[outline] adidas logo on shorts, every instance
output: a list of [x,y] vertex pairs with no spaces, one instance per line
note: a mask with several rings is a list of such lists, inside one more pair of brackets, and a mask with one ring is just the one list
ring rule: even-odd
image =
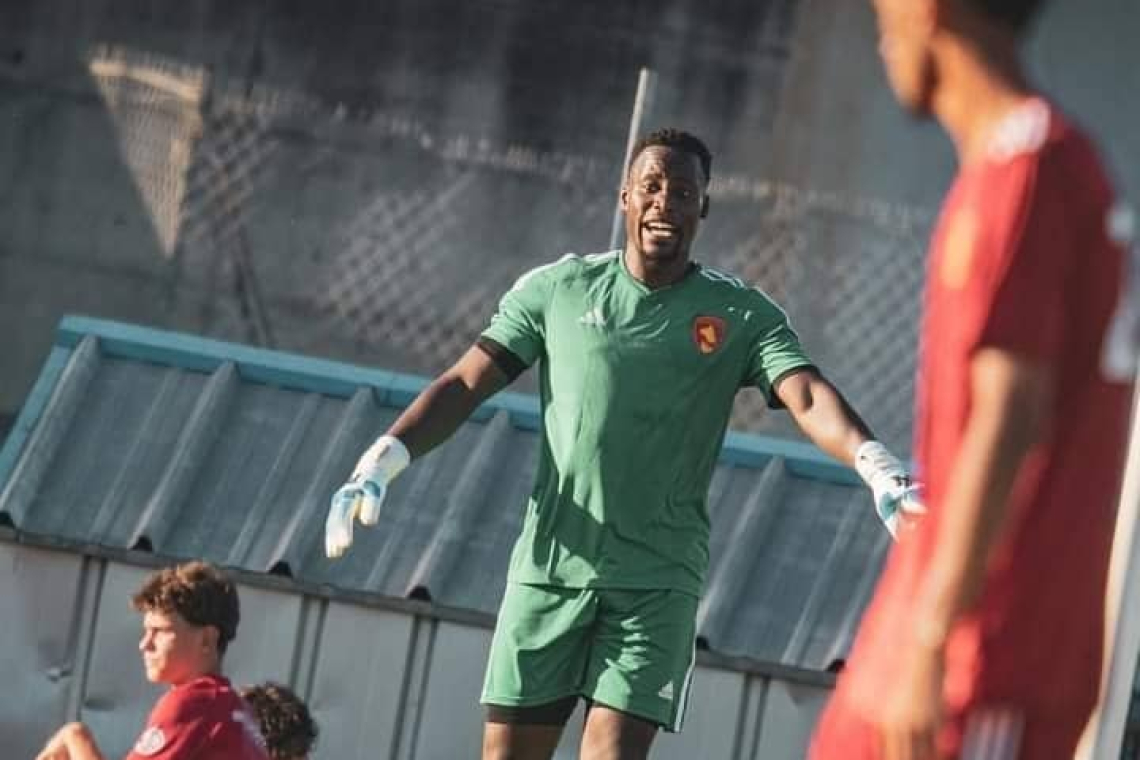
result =
[[672,681],[665,684],[658,693],[658,696],[663,699],[671,701],[674,697],[674,689]]

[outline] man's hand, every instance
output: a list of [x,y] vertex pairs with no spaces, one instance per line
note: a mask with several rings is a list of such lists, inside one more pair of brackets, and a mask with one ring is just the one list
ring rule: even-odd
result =
[[921,500],[920,487],[910,479],[900,460],[892,454],[878,441],[866,441],[857,449],[854,467],[872,491],[876,511],[893,538],[897,539],[900,531],[914,527],[927,511]]
[[69,760],[69,755],[63,733],[68,730],[71,724],[68,724],[59,730],[47,743],[44,747],[37,755],[35,760]]
[[70,722],[58,730],[36,757],[36,760],[103,760],[103,757],[87,727],[82,722]]
[[353,539],[353,523],[358,518],[363,525],[370,526],[375,525],[379,518],[379,510],[389,484],[410,462],[410,454],[402,442],[391,436],[381,436],[360,458],[348,482],[333,495],[326,521],[325,538],[326,555],[331,558],[340,557],[350,546]]

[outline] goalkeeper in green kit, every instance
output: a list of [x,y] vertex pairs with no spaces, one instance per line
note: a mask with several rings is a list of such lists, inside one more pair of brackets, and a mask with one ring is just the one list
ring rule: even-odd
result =
[[922,512],[916,489],[904,470],[806,356],[783,311],[764,294],[734,277],[690,260],[690,247],[707,212],[711,154],[698,138],[678,130],[660,130],[636,143],[621,194],[627,241],[625,250],[585,256],[569,255],[525,273],[503,297],[487,329],[455,365],[434,380],[359,460],[349,482],[334,494],[326,526],[326,552],[337,558],[351,545],[353,523],[375,524],[387,486],[412,460],[444,442],[478,405],[537,362],[539,366],[543,436],[535,483],[516,545],[489,657],[482,699],[486,707],[483,760],[548,760],[579,697],[589,705],[580,756],[597,760],[644,758],[658,729],[680,730],[694,663],[695,617],[708,563],[709,520],[705,497],[738,388],[759,387],[771,406],[786,408],[806,436],[824,451],[857,469],[872,490],[876,509],[892,533]]

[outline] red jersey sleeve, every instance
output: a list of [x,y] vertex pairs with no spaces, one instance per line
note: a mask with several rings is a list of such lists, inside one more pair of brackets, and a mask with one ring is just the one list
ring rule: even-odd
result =
[[988,210],[984,217],[988,228],[982,231],[983,250],[978,262],[980,271],[973,281],[978,290],[973,294],[980,309],[980,322],[976,345],[1003,348],[1031,359],[1052,363],[1061,352],[1065,315],[1065,282],[1078,260],[1077,242],[1088,215],[1083,212],[1080,191],[1081,177],[1073,172],[1063,143],[1054,142],[989,169],[978,201],[980,206]]
[[223,711],[219,715],[219,704],[211,692],[200,689],[174,689],[162,698],[151,713],[146,727],[138,738],[132,750],[127,756],[127,760],[188,760],[196,755],[203,746],[216,735],[228,717]]

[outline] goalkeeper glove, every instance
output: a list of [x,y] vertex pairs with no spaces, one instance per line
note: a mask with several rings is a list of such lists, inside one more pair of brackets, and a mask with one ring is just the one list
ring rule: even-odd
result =
[[325,528],[325,546],[327,557],[334,558],[341,556],[351,545],[353,538],[353,523],[357,519],[365,526],[375,525],[379,518],[379,511],[389,483],[410,463],[410,453],[400,440],[392,436],[385,435],[376,440],[359,459],[348,482],[335,492],[331,500]]
[[919,485],[913,482],[905,470],[900,460],[877,441],[866,441],[857,448],[855,459],[855,469],[872,491],[876,512],[893,538],[897,539],[900,529],[914,526],[926,511],[921,499]]

